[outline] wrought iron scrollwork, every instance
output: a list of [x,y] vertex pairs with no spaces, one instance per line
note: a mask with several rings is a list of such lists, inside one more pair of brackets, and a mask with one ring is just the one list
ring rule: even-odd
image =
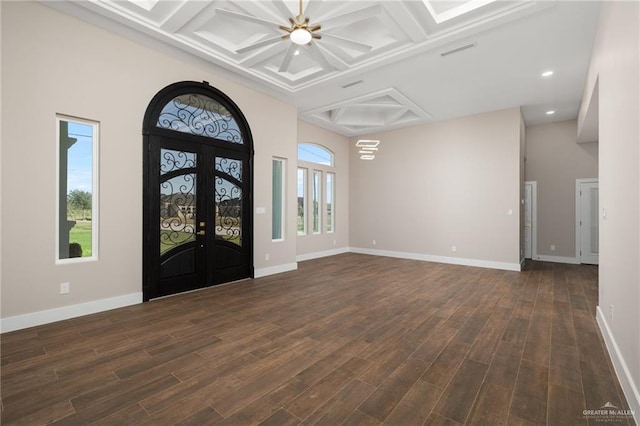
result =
[[161,149],[160,169],[161,175],[182,170],[186,172],[167,179],[161,179],[160,186],[160,250],[161,254],[182,244],[195,240],[195,227],[194,223],[196,195],[196,173],[184,169],[192,169],[196,167],[196,154],[187,152]]
[[161,150],[160,167],[160,173],[161,175],[178,170],[196,167],[196,154],[194,153],[163,149]]
[[238,186],[221,177],[217,176],[215,179],[215,195],[216,217],[215,232],[216,238],[224,240],[242,246],[242,189]]
[[216,157],[215,164],[215,170],[224,173],[236,179],[241,182],[242,180],[242,161],[228,158],[220,157]]
[[240,144],[244,143],[238,124],[230,112],[218,102],[206,96],[198,94],[187,94],[178,96],[165,105],[158,118],[157,127],[174,130],[181,132],[223,140],[231,143]]

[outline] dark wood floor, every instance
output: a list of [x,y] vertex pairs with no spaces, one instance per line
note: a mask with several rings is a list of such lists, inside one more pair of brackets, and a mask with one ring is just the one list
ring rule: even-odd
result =
[[485,425],[587,425],[584,409],[597,409],[609,402],[621,408],[627,408],[594,319],[597,298],[597,267],[532,262],[521,273],[349,254],[300,263],[298,271],[221,286],[152,302],[2,335],[2,366],[1,370],[2,424],[165,424],[294,425],[298,424]]

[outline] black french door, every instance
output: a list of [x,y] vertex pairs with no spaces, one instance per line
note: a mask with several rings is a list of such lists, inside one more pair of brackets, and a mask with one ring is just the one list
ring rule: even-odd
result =
[[[172,101],[159,112],[165,100],[161,100],[156,108],[159,119],[152,112],[150,121],[159,123],[145,135],[144,236],[143,297],[145,301],[155,298],[246,278],[253,276],[252,253],[252,194],[251,149],[243,144],[246,139],[220,140],[221,128],[227,133],[242,130],[240,124],[221,125],[229,122],[228,109],[223,109],[223,119],[218,119],[221,106],[217,103],[210,105],[209,93],[188,96],[171,94]],[[217,133],[205,134],[193,134],[203,128],[202,120],[205,126],[215,124]],[[193,83],[188,89],[190,94],[194,89]],[[163,121],[169,115],[173,121]],[[212,89],[207,85],[204,90]]]

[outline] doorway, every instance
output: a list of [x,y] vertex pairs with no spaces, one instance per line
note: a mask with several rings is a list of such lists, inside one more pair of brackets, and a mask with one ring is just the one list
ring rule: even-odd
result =
[[183,82],[171,85],[159,92],[150,103],[145,116],[143,137],[144,141],[143,296],[145,301],[155,298],[251,277],[253,276],[252,195],[252,140],[248,124],[237,106],[224,94],[205,83]]
[[523,225],[524,241],[524,257],[527,259],[533,259],[537,252],[537,200],[537,181],[526,181],[524,188],[524,221]]
[[591,179],[576,179],[576,257],[580,263],[587,264],[599,264],[599,183],[597,178]]

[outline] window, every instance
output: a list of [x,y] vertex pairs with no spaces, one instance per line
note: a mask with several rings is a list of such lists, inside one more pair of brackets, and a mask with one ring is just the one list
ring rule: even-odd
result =
[[273,168],[272,173],[272,240],[284,240],[284,231],[285,217],[284,213],[285,209],[285,160],[283,159],[274,158],[272,161]]
[[329,150],[319,145],[314,144],[310,143],[299,143],[298,146],[298,160],[307,162],[329,166],[334,166],[334,157],[333,153]]
[[306,196],[307,178],[307,169],[303,168],[298,168],[297,171],[297,235],[306,235],[307,231],[306,220],[306,213],[305,215],[307,204]]
[[336,219],[335,212],[335,198],[336,176],[334,164],[334,155],[332,151],[318,144],[312,143],[299,143],[298,148],[298,160],[299,164],[298,173],[298,235],[329,233],[335,232]]
[[238,144],[244,144],[243,136],[238,123],[231,112],[223,105],[210,97],[196,93],[179,95],[164,106],[158,118],[157,127],[195,135],[204,136]]
[[330,172],[326,174],[326,216],[327,219],[326,230],[329,233],[334,232],[335,224],[335,218],[333,206],[334,206],[334,193],[335,189],[334,185],[335,179],[335,174]]
[[312,200],[313,208],[312,206],[313,233],[318,235],[321,231],[321,180],[322,172],[317,170],[313,170],[312,195]]
[[97,189],[98,163],[98,123],[87,120],[58,116],[56,120],[57,124],[58,177],[57,242],[57,260],[62,261],[97,259],[98,245],[97,241],[98,197]]

